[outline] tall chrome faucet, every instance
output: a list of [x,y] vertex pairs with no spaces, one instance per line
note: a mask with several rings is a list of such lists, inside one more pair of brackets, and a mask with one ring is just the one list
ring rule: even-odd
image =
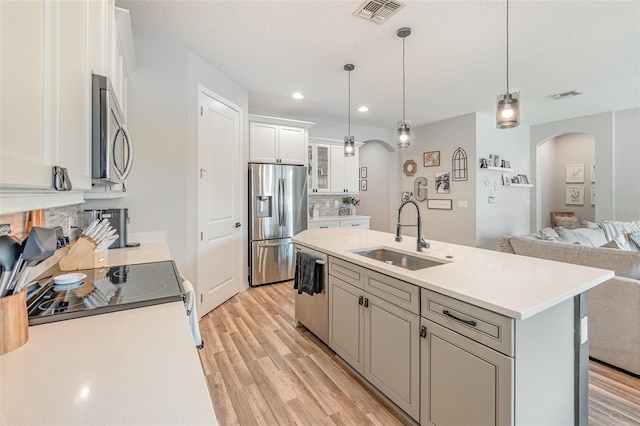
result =
[[[422,223],[420,210],[418,204],[413,200],[405,200],[401,205],[398,210],[398,217],[397,230],[395,240],[397,242],[402,242],[401,229],[404,226],[417,226],[417,251],[421,252],[425,249],[430,247],[430,244],[426,242],[422,236]],[[417,225],[404,225],[400,223],[402,210],[406,204],[412,204],[416,207],[417,213]]]

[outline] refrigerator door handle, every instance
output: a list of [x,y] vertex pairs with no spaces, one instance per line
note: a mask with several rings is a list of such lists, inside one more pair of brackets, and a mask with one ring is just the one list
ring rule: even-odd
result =
[[279,226],[286,226],[285,203],[285,178],[279,178],[278,185],[278,208]]
[[276,247],[288,245],[292,244],[290,240],[287,240],[287,241],[276,243],[258,243],[258,246],[261,247]]

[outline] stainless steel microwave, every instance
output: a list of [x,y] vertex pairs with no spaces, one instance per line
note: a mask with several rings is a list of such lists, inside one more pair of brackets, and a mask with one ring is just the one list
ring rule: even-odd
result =
[[109,79],[104,76],[93,74],[92,79],[92,186],[103,186],[124,183],[131,169],[133,161],[133,147],[131,139],[124,124],[124,118]]

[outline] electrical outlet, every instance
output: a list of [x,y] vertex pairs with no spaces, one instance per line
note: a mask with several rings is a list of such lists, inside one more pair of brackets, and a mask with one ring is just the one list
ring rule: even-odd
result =
[[585,317],[581,319],[580,326],[580,344],[584,344],[588,339],[588,316],[585,316]]
[[327,208],[331,207],[330,206],[330,205],[329,201],[326,201],[325,206]]
[[458,207],[462,208],[466,208],[468,207],[468,203],[465,199],[464,201],[460,200],[459,202],[458,200]]
[[339,208],[339,201],[336,199],[334,202],[334,206],[335,208]]

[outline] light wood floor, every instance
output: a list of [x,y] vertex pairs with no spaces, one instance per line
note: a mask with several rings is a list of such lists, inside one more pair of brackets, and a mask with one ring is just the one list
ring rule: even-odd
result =
[[[200,325],[205,346],[200,355],[216,414],[221,425],[382,425],[387,426],[408,424],[335,359],[333,352],[304,328],[296,328],[294,316],[294,293],[290,282],[247,289],[202,318]],[[590,396],[589,425],[640,425],[640,380],[591,360],[590,365]]]

